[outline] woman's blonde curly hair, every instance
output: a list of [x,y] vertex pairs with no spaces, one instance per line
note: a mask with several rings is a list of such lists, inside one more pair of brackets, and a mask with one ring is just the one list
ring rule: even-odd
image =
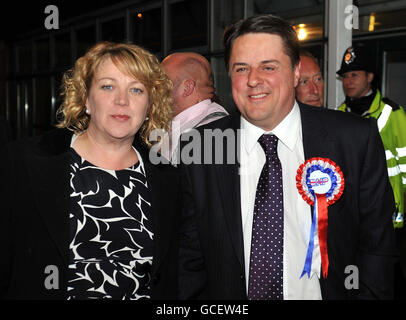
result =
[[132,44],[105,42],[100,42],[94,46],[82,57],[77,60],[73,69],[68,70],[63,76],[62,87],[62,94],[64,100],[57,112],[57,115],[60,120],[57,127],[70,129],[79,135],[88,128],[90,117],[86,112],[86,102],[93,78],[99,65],[107,58],[111,58],[114,64],[124,73],[135,78],[145,86],[148,92],[150,105],[146,116],[150,119],[144,122],[140,129],[140,135],[143,141],[150,147],[153,143],[148,138],[153,130],[158,129],[162,129],[168,132],[173,115],[172,111],[173,101],[171,94],[172,87],[172,83],[166,75],[159,62],[156,56],[144,49],[136,45]]

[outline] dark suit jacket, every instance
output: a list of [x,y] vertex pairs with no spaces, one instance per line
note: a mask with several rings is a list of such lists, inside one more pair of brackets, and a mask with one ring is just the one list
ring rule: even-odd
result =
[[[336,203],[328,207],[328,252],[330,264],[327,279],[320,278],[321,291],[323,299],[375,298],[391,298],[393,289],[392,276],[392,267],[396,251],[391,218],[394,211],[394,202],[391,188],[388,180],[384,150],[375,122],[340,112],[300,105],[305,159],[313,157],[323,157],[331,159],[339,165],[343,172],[345,180],[344,193]],[[244,268],[244,257],[240,197],[240,177],[238,173],[238,164],[190,164],[181,166],[184,210],[182,216],[180,246],[180,298],[231,299],[246,299],[245,277],[249,274]],[[240,128],[240,115],[236,114],[202,127],[198,130],[218,128],[223,131],[230,128],[235,132]],[[359,273],[359,289],[347,290],[344,285],[346,276],[345,268],[350,265],[358,266]],[[216,155],[224,159],[227,153],[227,143],[235,143],[230,138],[222,140],[223,148],[213,147],[211,160],[214,162]],[[211,142],[203,139],[202,146],[207,147],[202,154],[206,153]],[[185,143],[183,149],[193,150],[189,144]]]
[[[0,298],[7,299],[65,299],[67,283],[66,275],[69,253],[69,222],[68,218],[69,198],[69,163],[70,159],[69,148],[72,134],[67,130],[58,129],[40,137],[34,138],[29,141],[19,141],[10,144],[1,156],[0,177],[2,182],[0,193],[1,200],[0,229]],[[169,165],[152,165],[148,159],[148,150],[137,143],[136,148],[142,154],[151,195],[154,238],[154,252],[152,270],[152,299],[172,299],[176,298],[177,278],[177,229],[180,212],[180,196],[178,190],[180,181],[177,169]],[[57,266],[59,273],[59,290],[47,290],[44,284],[46,278],[51,275],[51,271],[45,272],[45,268],[50,265]]]

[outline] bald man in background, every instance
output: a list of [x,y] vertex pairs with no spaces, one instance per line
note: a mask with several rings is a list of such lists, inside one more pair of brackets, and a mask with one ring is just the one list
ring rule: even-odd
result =
[[299,71],[300,75],[299,82],[295,89],[296,93],[296,99],[304,104],[320,107],[324,107],[324,82],[322,74],[316,58],[309,52],[301,49],[300,54],[300,66]]
[[[199,54],[191,52],[179,52],[168,55],[161,63],[167,75],[173,83],[174,113],[174,118],[172,122],[172,132],[170,136],[169,149],[162,148],[162,154],[173,163],[177,163],[177,158],[175,153],[179,140],[181,134],[193,128],[203,125],[221,118],[229,114],[221,105],[213,101],[215,97],[215,93],[212,70],[209,61],[203,56]],[[164,142],[164,146],[169,144]]]

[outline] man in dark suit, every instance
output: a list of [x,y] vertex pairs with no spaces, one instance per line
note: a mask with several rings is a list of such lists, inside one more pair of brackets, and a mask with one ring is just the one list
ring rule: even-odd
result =
[[[224,34],[226,68],[230,74],[233,97],[239,112],[202,127],[183,138],[181,157],[183,213],[180,238],[180,299],[391,299],[393,294],[392,271],[396,252],[391,217],[395,209],[393,197],[386,170],[384,151],[375,122],[335,111],[303,105],[295,101],[295,90],[299,77],[299,48],[295,31],[286,21],[271,15],[262,15],[239,21],[227,27]],[[313,171],[330,176],[328,193],[314,187],[314,181],[324,181],[325,177],[315,179],[310,175]],[[301,166],[307,159],[319,157],[318,166]],[[299,178],[304,171],[304,181]]]

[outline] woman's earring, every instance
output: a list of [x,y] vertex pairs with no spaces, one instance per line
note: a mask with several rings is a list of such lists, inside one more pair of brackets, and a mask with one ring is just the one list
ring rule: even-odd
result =
[[149,119],[149,117],[147,116],[144,121],[148,121]]
[[90,113],[90,111],[87,107],[85,112],[87,112],[85,113],[89,115]]

